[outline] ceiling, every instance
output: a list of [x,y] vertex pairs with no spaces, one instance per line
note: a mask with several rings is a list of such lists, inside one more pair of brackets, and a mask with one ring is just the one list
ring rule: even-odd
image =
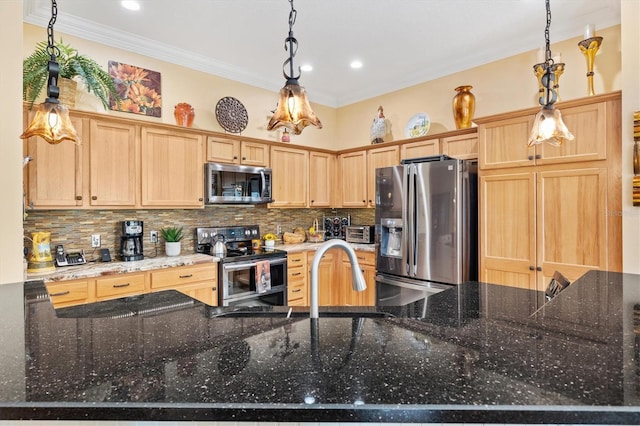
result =
[[[292,31],[300,44],[294,62],[296,66],[309,62],[314,70],[302,73],[300,82],[307,90],[311,101],[333,107],[339,107],[521,53],[543,47],[546,17],[545,0],[298,0],[293,3],[298,15]],[[282,65],[288,54],[284,49],[284,40],[287,35],[290,5],[287,0],[140,0],[141,8],[137,13],[123,9],[119,0],[58,0],[58,16],[54,31],[68,34],[277,92],[284,84]],[[550,36],[552,43],[583,35],[586,24],[595,24],[597,29],[620,24],[620,0],[552,0],[551,4],[552,20]],[[24,0],[24,22],[46,27],[51,14],[50,0]],[[351,69],[349,63],[358,58],[364,65],[359,69]]]

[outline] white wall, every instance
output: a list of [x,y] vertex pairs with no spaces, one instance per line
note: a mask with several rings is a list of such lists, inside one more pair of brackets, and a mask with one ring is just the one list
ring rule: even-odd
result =
[[623,272],[640,274],[640,207],[632,206],[632,183],[633,123],[633,111],[640,111],[640,0],[621,0],[622,48],[624,54],[622,58],[622,168],[623,222]]
[[0,284],[22,281],[23,277],[22,249],[23,245],[22,208],[22,182],[22,140],[18,138],[22,132],[22,31],[22,0],[1,0],[0,5],[0,40],[2,40],[3,59],[0,71],[0,92],[2,101],[0,103],[0,156],[2,163],[0,170],[0,186],[1,190],[0,217]]

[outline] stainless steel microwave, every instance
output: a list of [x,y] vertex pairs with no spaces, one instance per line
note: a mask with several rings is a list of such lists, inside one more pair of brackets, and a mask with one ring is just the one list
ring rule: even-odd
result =
[[267,168],[228,164],[212,163],[205,163],[205,200],[206,204],[263,204],[273,202],[272,195],[272,170]]

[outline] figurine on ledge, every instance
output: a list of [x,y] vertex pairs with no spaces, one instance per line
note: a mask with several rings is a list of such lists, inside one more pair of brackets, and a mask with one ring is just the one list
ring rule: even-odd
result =
[[384,142],[384,137],[391,132],[391,124],[389,120],[385,118],[383,111],[383,107],[379,105],[377,116],[373,120],[371,127],[370,133],[371,143],[375,144]]

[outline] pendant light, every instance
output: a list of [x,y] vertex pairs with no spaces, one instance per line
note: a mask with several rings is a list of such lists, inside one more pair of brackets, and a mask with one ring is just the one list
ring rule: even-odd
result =
[[541,110],[536,114],[533,127],[528,142],[528,146],[531,146],[547,142],[555,146],[560,146],[566,141],[570,141],[574,140],[574,136],[567,128],[562,119],[561,112],[554,108],[554,104],[557,100],[558,95],[554,87],[556,77],[553,71],[554,61],[551,56],[549,32],[551,21],[550,0],[545,0],[546,8],[545,49],[545,72],[542,77],[543,95],[539,98],[539,102],[542,106]]
[[[285,51],[289,51],[289,56],[283,64],[283,74],[286,80],[285,86],[280,91],[280,98],[277,107],[273,116],[268,123],[267,130],[273,130],[280,127],[286,127],[295,135],[299,135],[306,126],[313,125],[320,129],[322,125],[320,121],[313,111],[306,96],[306,90],[299,84],[300,70],[298,66],[298,75],[294,75],[294,70],[293,59],[297,50],[298,43],[293,34],[292,28],[296,18],[297,12],[293,4],[293,0],[288,0],[291,6],[291,10],[289,16],[289,32],[288,36],[285,40]],[[287,64],[289,68],[289,74],[287,74]]]
[[59,92],[59,88],[57,84],[60,66],[56,61],[56,57],[60,52],[54,42],[53,27],[57,17],[57,5],[56,0],[52,0],[52,15],[47,28],[48,40],[47,51],[50,56],[48,67],[47,97],[44,102],[40,104],[34,118],[27,128],[19,138],[26,139],[35,136],[40,136],[47,142],[51,144],[58,144],[64,140],[68,140],[79,143],[79,138],[74,127],[71,122],[68,109],[58,100]]

